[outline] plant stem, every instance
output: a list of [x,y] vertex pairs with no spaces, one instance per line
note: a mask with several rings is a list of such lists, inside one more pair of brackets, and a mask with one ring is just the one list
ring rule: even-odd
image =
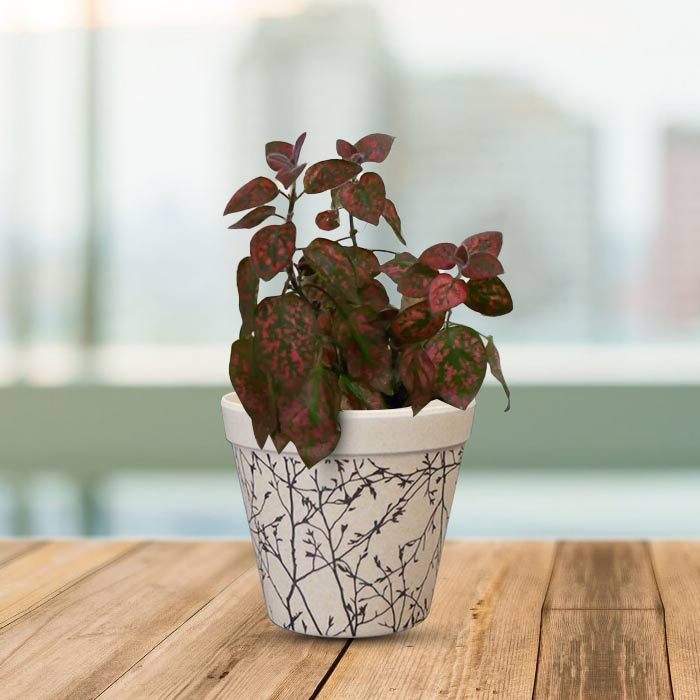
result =
[[398,255],[399,254],[395,251],[385,249],[381,249],[373,248],[374,249],[369,249],[373,252],[380,252],[389,253],[394,255]]
[[357,247],[357,243],[356,238],[357,231],[354,225],[354,219],[353,215],[348,212],[349,216],[349,220],[350,226],[349,236],[352,241],[353,246]]

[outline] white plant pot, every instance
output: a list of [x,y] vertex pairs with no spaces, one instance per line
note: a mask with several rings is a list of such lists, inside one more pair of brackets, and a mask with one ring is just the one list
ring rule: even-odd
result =
[[341,437],[334,454],[312,468],[306,468],[291,444],[279,455],[269,439],[263,450],[257,446],[249,418],[234,392],[221,399],[227,440],[232,444],[268,615],[277,626],[297,632],[324,637],[371,637],[409,629],[428,616],[465,441],[470,435],[475,403],[463,411],[435,400],[414,417],[410,408],[379,410],[347,410],[340,413]]

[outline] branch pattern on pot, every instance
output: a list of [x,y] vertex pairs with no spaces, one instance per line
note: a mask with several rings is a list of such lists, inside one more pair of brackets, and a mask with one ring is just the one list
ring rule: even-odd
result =
[[289,630],[324,636],[351,637],[359,633],[382,634],[409,628],[428,615],[463,450],[462,445],[415,455],[408,461],[405,454],[371,458],[328,458],[320,469],[309,470],[297,456],[235,447],[235,456],[260,575],[270,616]]

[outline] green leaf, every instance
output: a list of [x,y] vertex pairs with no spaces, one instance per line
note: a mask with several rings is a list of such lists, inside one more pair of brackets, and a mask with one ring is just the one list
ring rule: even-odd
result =
[[328,291],[335,290],[337,295],[356,303],[359,299],[358,294],[358,283],[353,263],[347,254],[348,249],[334,241],[323,238],[316,238],[305,248],[303,253],[305,262],[322,278],[322,287]]
[[240,261],[237,270],[237,284],[239,299],[239,309],[242,319],[241,337],[248,336],[253,332],[259,285],[259,279],[254,269],[251,257],[247,256]]
[[424,300],[402,310],[391,323],[391,333],[396,342],[400,345],[422,341],[435,335],[443,325],[445,317],[444,313],[435,315],[431,312],[428,301]]
[[268,178],[261,176],[250,181],[240,188],[230,199],[224,211],[224,215],[254,208],[267,203],[276,197],[279,191],[276,184]]
[[359,382],[352,379],[345,375],[341,375],[339,381],[340,387],[343,395],[346,399],[351,409],[358,410],[363,410],[370,409],[375,410],[387,408],[381,392],[372,389]]
[[488,336],[486,348],[486,354],[489,367],[492,375],[500,382],[507,397],[507,404],[505,412],[509,412],[511,405],[510,396],[510,392],[501,368],[500,357],[499,353],[493,341],[493,336]]
[[272,224],[261,229],[252,237],[250,245],[250,251],[253,264],[258,276],[265,281],[269,281],[279,272],[285,269],[292,259],[295,250],[296,232],[295,224],[289,222],[280,225]]
[[478,333],[470,328],[458,325],[451,325],[426,342],[425,349],[436,368],[435,387],[440,398],[446,402],[461,409],[466,409],[478,392],[484,380],[487,364],[486,351]]
[[340,159],[328,159],[312,165],[308,167],[304,176],[304,189],[306,193],[312,194],[321,192],[338,187],[354,177],[360,173],[362,169],[359,164]]
[[261,370],[268,373],[275,389],[275,393],[290,393],[299,388],[315,363],[318,345],[317,341],[315,312],[309,304],[294,294],[286,294],[281,296],[269,297],[262,300],[257,308],[255,320],[255,348]]
[[499,316],[509,313],[513,308],[512,298],[505,284],[497,277],[485,279],[470,279],[467,284],[467,296],[465,303],[468,307],[486,316]]

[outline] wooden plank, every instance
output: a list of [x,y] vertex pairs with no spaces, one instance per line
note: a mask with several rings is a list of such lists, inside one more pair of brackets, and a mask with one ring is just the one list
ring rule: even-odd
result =
[[34,548],[0,568],[0,629],[47,601],[78,580],[117,558],[137,546],[135,542],[85,540],[83,541],[61,541],[48,543]]
[[664,606],[668,655],[675,700],[697,700],[700,696],[700,542],[654,542],[650,546],[661,598]]
[[268,619],[264,606],[257,569],[251,568],[137,664],[100,696],[100,700],[140,700],[144,698],[210,700],[217,698],[245,698],[287,700],[310,697],[347,643],[343,640],[326,640],[298,635],[275,627]]
[[22,539],[9,539],[5,540],[0,540],[0,566],[43,544],[41,541]]
[[669,675],[666,660],[663,620],[661,613],[655,610],[550,610],[544,615],[535,700],[672,700]]
[[556,561],[545,605],[547,609],[659,609],[661,605],[647,548],[643,542],[600,542],[563,542],[558,545]]
[[22,699],[94,698],[200,609],[229,584],[253,565],[254,560],[251,545],[240,543],[163,542],[150,544],[135,550],[76,584],[0,631],[0,696],[3,700]]
[[643,543],[625,542],[570,542],[559,545],[551,582],[544,608],[537,678],[534,700],[610,700],[615,697],[630,700],[672,700],[667,660],[662,608],[647,548]]
[[353,641],[319,694],[319,700],[364,700],[393,698],[434,700],[438,698],[531,700],[537,659],[541,609],[549,580],[554,548],[552,543],[483,543],[451,542],[446,545],[431,613],[426,621],[410,631],[389,637]]

